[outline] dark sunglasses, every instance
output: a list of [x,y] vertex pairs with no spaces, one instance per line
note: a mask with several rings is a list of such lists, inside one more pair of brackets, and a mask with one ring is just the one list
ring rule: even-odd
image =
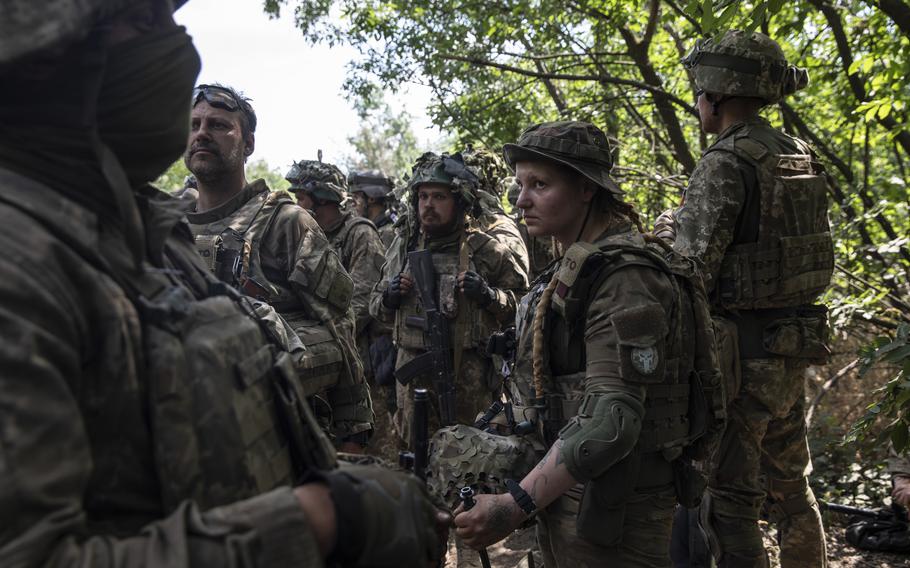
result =
[[232,112],[242,112],[246,117],[250,127],[251,131],[255,131],[256,123],[256,118],[251,113],[247,111],[246,106],[239,100],[228,89],[214,85],[207,85],[203,84],[196,87],[193,92],[193,107],[203,100],[213,107],[218,108]]

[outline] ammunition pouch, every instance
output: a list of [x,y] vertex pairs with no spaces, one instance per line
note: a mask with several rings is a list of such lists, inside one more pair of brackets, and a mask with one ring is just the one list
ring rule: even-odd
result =
[[815,364],[825,364],[831,353],[827,345],[828,332],[827,317],[827,308],[822,305],[786,309],[742,311],[735,320],[738,328],[740,357],[745,359],[783,357],[806,359]]
[[678,501],[682,506],[688,509],[696,508],[700,504],[707,486],[708,480],[707,472],[698,467],[697,463],[683,457],[672,462],[673,470],[673,479]]
[[344,362],[341,347],[328,328],[316,321],[297,317],[293,314],[288,314],[286,320],[297,335],[304,347],[302,351],[294,351],[292,354],[303,392],[305,397],[311,397],[324,391],[328,388],[337,384],[344,370]]

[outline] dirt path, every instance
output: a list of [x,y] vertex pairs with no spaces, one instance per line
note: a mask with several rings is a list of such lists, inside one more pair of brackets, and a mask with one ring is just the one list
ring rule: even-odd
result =
[[[832,519],[832,524],[828,527],[827,536],[829,568],[910,568],[910,555],[902,555],[878,553],[857,550],[844,541],[844,526],[840,519]],[[489,549],[491,563],[494,568],[515,568],[527,566],[526,559],[528,552],[534,544],[533,528],[516,533],[511,537]],[[761,523],[765,536],[765,543],[771,557],[771,568],[780,568],[775,533],[766,523]],[[445,568],[456,568],[454,543],[450,543],[450,550]],[[480,559],[473,555],[469,560],[469,568],[481,568]],[[542,564],[538,555],[534,568],[541,568]]]

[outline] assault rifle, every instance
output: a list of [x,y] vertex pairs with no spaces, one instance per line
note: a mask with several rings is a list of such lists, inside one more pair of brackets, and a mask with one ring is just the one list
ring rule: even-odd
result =
[[410,451],[399,453],[399,463],[402,467],[411,471],[422,480],[426,482],[426,473],[428,462],[428,448],[429,444],[428,423],[428,417],[429,395],[426,389],[419,388],[414,390],[414,410],[412,418]]
[[441,422],[443,426],[455,424],[455,383],[452,341],[449,319],[440,311],[436,291],[436,275],[432,260],[432,253],[428,250],[408,252],[408,261],[424,312],[424,317],[410,316],[405,324],[423,329],[429,347],[428,351],[403,365],[395,372],[396,379],[403,384],[409,384],[416,376],[429,376],[437,395]]
[[894,521],[901,523],[910,523],[907,510],[899,504],[894,503],[888,508],[872,509],[857,507],[834,503],[826,502],[821,502],[824,508],[829,511],[841,514],[871,519],[887,520]]

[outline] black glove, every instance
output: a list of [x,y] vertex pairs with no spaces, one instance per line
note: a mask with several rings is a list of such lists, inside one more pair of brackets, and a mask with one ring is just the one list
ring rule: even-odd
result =
[[383,293],[382,300],[383,305],[388,309],[396,310],[400,308],[402,299],[401,284],[401,279],[402,275],[400,273],[389,281],[389,285]]
[[491,303],[495,296],[495,292],[480,275],[473,271],[466,271],[463,278],[462,287],[465,296],[474,301],[481,307],[485,307]]
[[380,467],[360,465],[344,465],[341,469],[330,472],[326,476],[335,506],[337,522],[337,544],[331,557],[344,566],[407,567],[423,568],[438,561],[445,554],[445,540],[440,538],[437,525],[437,508],[429,499],[425,486],[414,476]]

